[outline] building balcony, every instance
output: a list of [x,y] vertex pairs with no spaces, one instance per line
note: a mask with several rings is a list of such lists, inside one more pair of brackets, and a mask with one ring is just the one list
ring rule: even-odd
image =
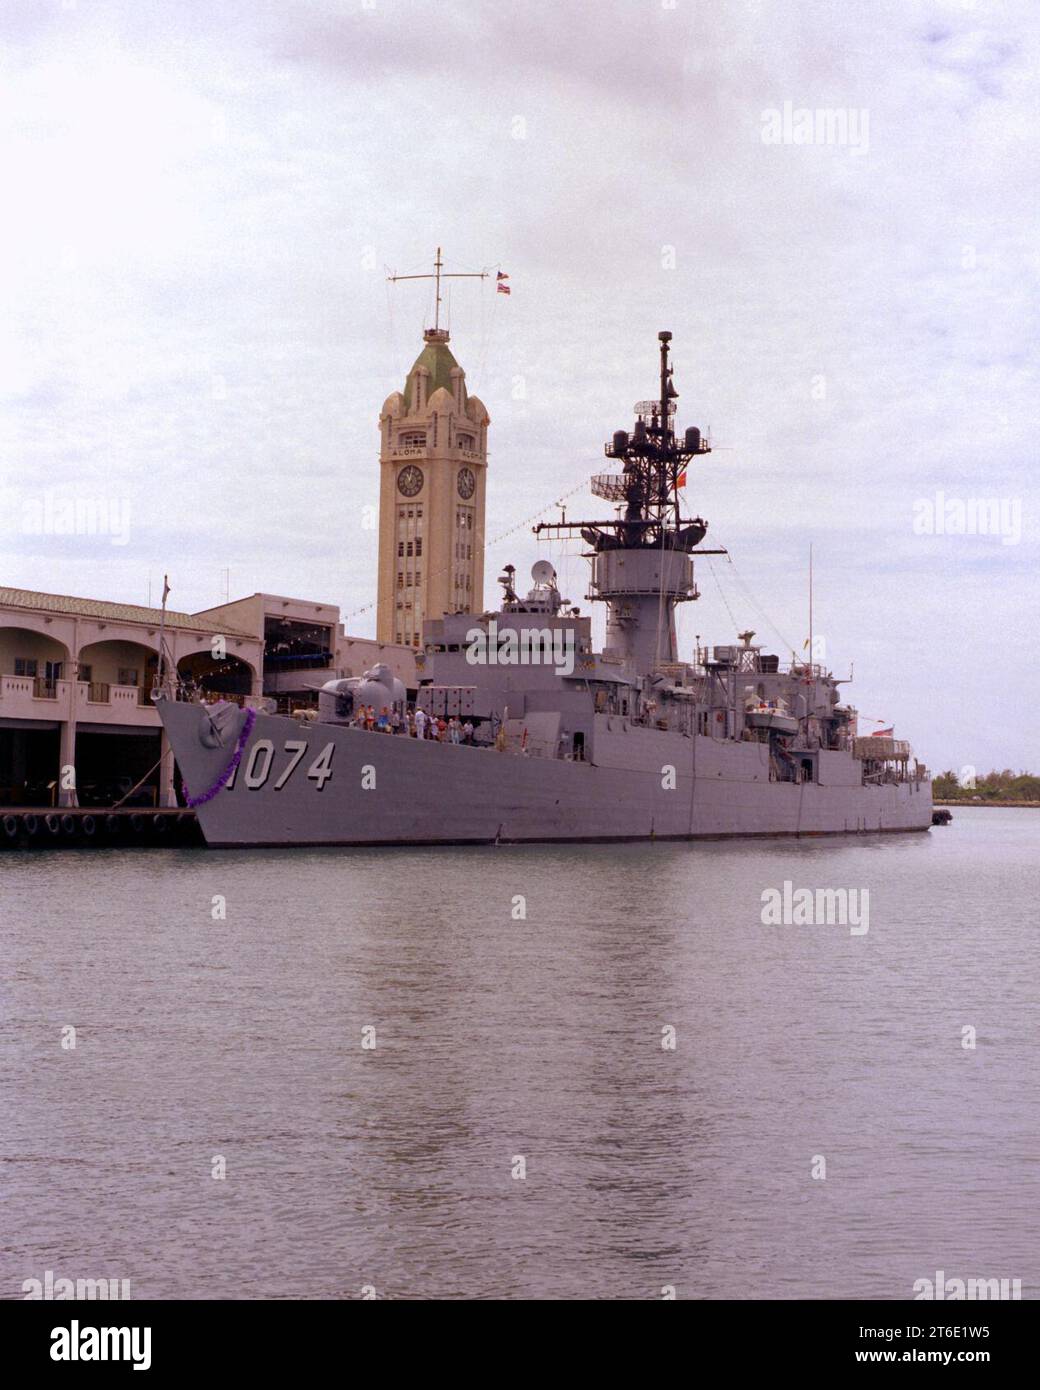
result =
[[159,727],[158,713],[142,687],[117,685],[104,682],[69,681],[65,680],[49,681],[44,678],[3,675],[0,679],[0,719],[36,719],[48,721],[67,721],[71,713],[77,721],[137,726],[147,730]]
[[78,682],[78,703],[77,718],[98,722],[132,723],[154,728],[158,721],[157,714],[143,687],[122,685],[99,682]]
[[38,719],[52,721],[67,718],[70,682],[63,680],[48,680],[42,677],[5,675],[0,676],[0,718],[23,719]]
[[159,726],[158,714],[144,687],[114,684],[103,682],[82,682],[77,682],[77,699],[76,720],[85,722],[130,725],[151,729]]

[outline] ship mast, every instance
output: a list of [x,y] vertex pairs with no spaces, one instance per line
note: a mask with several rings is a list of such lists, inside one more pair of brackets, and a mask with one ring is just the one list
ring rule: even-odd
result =
[[592,597],[608,603],[608,639],[645,674],[663,663],[655,642],[660,624],[660,605],[668,605],[668,645],[664,665],[677,660],[673,610],[677,603],[696,598],[691,554],[725,554],[725,550],[695,550],[707,532],[707,522],[699,517],[682,519],[680,482],[692,458],[711,452],[698,427],[688,427],[680,442],[674,428],[676,392],[669,357],[670,331],[659,332],[660,350],[659,398],[636,403],[633,431],[617,430],[605,447],[606,456],[621,463],[623,472],[595,475],[590,486],[595,496],[623,505],[623,513],[604,520],[542,522],[534,527],[535,533],[579,534],[591,548],[593,561]]

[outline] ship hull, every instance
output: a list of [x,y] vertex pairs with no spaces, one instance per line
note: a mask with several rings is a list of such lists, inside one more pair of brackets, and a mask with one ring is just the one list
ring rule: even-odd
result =
[[[669,839],[899,832],[928,829],[932,821],[931,781],[925,780],[869,786],[852,783],[860,769],[848,755],[833,753],[820,761],[817,782],[771,782],[766,745],[680,736],[598,716],[591,762],[577,762],[372,733],[349,727],[258,715],[231,784],[196,809],[201,827],[210,846],[414,845]],[[186,784],[195,795],[218,782],[236,750],[234,738],[217,748],[206,747],[199,737],[208,717],[200,705],[162,701],[159,711]]]

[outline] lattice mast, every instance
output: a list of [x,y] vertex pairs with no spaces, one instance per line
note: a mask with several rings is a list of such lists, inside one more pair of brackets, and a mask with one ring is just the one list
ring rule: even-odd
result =
[[[619,504],[619,513],[610,520],[538,523],[535,533],[571,534],[578,532],[592,550],[592,598],[608,603],[607,646],[632,662],[640,675],[677,661],[674,605],[697,598],[691,554],[707,532],[707,522],[699,517],[682,519],[680,495],[687,467],[694,457],[711,451],[699,428],[688,427],[680,442],[675,430],[675,390],[669,358],[670,331],[658,334],[660,345],[660,398],[637,403],[633,431],[617,430],[605,448],[606,456],[623,464],[621,473],[595,475],[590,483],[594,495]],[[719,550],[703,550],[697,554],[726,553]]]

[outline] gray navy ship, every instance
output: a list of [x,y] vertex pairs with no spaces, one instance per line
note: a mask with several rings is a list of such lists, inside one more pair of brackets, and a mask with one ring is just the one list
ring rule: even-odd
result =
[[[535,532],[582,537],[592,566],[590,599],[607,605],[604,649],[593,648],[591,619],[561,596],[551,563],[535,564],[530,591],[519,595],[511,566],[502,574],[503,600],[495,613],[452,613],[424,622],[415,701],[385,665],[320,688],[317,709],[289,717],[231,703],[201,703],[170,684],[155,692],[159,711],[206,840],[213,846],[391,845],[664,839],[925,831],[932,822],[931,778],[902,739],[858,734],[856,710],[839,696],[839,680],[822,665],[793,658],[786,668],[746,631],[728,645],[700,648],[688,664],[678,654],[675,620],[676,605],[696,600],[695,558],[724,552],[702,549],[708,522],[683,516],[680,499],[687,469],[711,447],[695,426],[678,436],[668,332],[660,333],[660,394],[638,405],[633,429],[617,431],[605,450],[616,469],[592,478],[592,493],[614,507],[610,519],[540,523]],[[443,721],[462,741],[370,731],[362,720],[366,709],[395,712],[407,732],[409,712],[426,735]]]

